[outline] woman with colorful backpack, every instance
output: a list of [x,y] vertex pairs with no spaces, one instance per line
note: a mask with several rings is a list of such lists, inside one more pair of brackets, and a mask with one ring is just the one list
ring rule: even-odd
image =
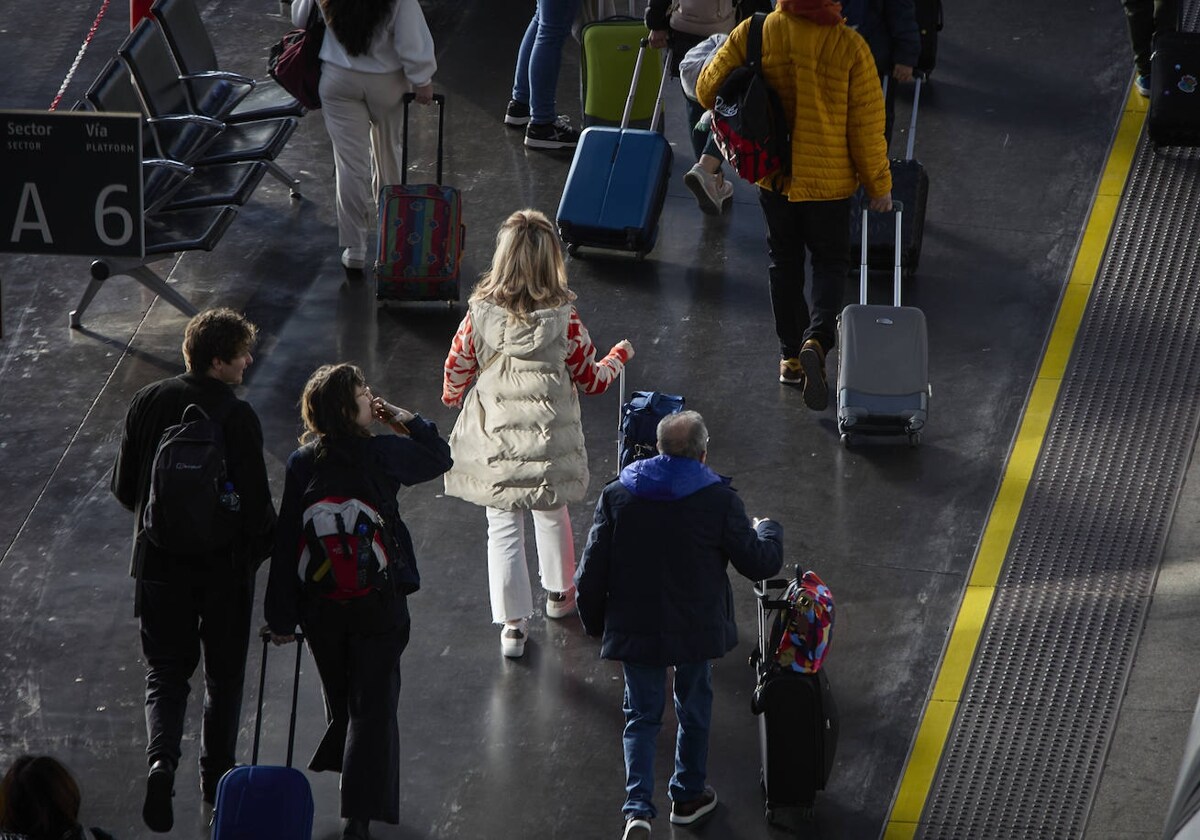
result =
[[[401,487],[432,480],[451,467],[450,448],[433,423],[372,394],[359,367],[340,364],[320,366],[307,381],[301,398],[302,446],[289,456],[265,604],[266,619],[275,644],[294,642],[297,625],[304,631],[321,679],[329,721],[327,729],[308,766],[312,770],[341,772],[341,816],[346,819],[343,838],[367,840],[369,820],[399,823],[399,733],[396,719],[400,686],[400,657],[409,639],[410,623],[407,599],[420,585],[411,536],[400,516],[396,497]],[[377,421],[395,433],[375,435],[371,430]]]

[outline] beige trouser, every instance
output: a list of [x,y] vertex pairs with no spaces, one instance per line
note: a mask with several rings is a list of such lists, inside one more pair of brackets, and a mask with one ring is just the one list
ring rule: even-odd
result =
[[340,247],[365,248],[369,231],[375,227],[378,190],[383,185],[399,183],[401,168],[402,95],[410,90],[410,85],[402,71],[387,73],[367,73],[346,69],[327,62],[323,64],[319,90],[324,120],[333,149],[336,174],[336,209]]

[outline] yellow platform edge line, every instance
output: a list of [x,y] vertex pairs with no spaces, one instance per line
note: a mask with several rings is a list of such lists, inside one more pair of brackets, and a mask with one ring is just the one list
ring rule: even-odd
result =
[[948,639],[882,834],[882,840],[912,840],[916,834],[990,608],[1036,461],[1044,440],[1061,381],[1075,343],[1126,184],[1147,111],[1146,101],[1131,86],[1097,189],[1066,286],[991,509],[987,519],[965,591]]

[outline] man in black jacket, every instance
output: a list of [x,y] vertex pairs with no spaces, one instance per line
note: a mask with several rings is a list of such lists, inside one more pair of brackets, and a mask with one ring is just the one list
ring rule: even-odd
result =
[[[172,798],[175,768],[179,762],[189,683],[204,650],[205,693],[199,764],[202,796],[211,805],[219,779],[235,762],[256,568],[269,553],[276,519],[264,462],[262,426],[252,407],[233,394],[253,360],[251,353],[258,328],[232,309],[217,309],[200,313],[187,324],[182,348],[187,372],[146,386],[135,395],[126,415],[121,445],[112,471],[111,490],[120,503],[135,514],[132,573],[136,580],[135,613],[140,616],[142,648],[147,670],[146,709],[149,772],[142,818],[156,832],[168,832],[173,824]],[[201,554],[171,553],[153,544],[143,530],[143,515],[149,498],[155,452],[165,429],[179,423],[186,407],[195,403],[222,426],[227,477],[237,495],[239,512],[231,543],[219,549]]]
[[711,812],[717,803],[716,792],[705,784],[712,701],[711,662],[736,647],[737,635],[727,563],[752,581],[773,577],[782,566],[782,527],[767,519],[751,521],[730,482],[706,467],[708,433],[701,416],[692,410],[666,416],[657,426],[658,456],[630,464],[605,488],[597,504],[594,521],[575,579],[579,614],[587,634],[602,637],[601,657],[622,662],[625,680],[625,724],[623,740],[627,773],[624,839],[646,840],[656,811],[652,801],[655,740],[662,722],[667,668],[674,667],[673,694],[679,725],[676,744],[676,767],[669,786],[672,823],[688,825]]

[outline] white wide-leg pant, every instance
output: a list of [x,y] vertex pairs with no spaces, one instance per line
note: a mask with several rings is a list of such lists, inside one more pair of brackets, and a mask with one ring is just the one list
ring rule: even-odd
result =
[[402,71],[387,73],[367,73],[348,69],[324,62],[319,89],[322,103],[321,109],[334,154],[336,178],[336,211],[340,247],[365,248],[370,227],[374,225],[377,212],[377,197],[380,186],[400,183],[403,94],[411,89]]
[[[533,613],[532,592],[526,557],[524,533],[525,510],[507,511],[488,507],[486,511],[488,522],[488,565],[491,603],[493,619],[496,623],[526,618]],[[550,511],[532,511],[541,584],[546,591],[565,592],[572,588],[575,569],[574,543],[568,509],[566,505]]]

